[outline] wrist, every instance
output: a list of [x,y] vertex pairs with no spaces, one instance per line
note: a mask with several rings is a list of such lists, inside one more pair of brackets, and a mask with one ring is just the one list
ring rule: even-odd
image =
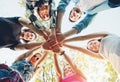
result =
[[61,51],[60,55],[65,55],[65,51]]

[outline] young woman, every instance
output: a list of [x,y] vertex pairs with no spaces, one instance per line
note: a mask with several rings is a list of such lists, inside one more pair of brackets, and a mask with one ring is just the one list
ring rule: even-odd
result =
[[119,67],[120,69],[119,63],[120,65],[120,48],[119,50],[120,42],[120,37],[116,35],[107,33],[92,33],[94,34],[89,34],[84,36],[80,36],[69,39],[68,38],[65,42],[79,41],[93,39],[89,41],[87,47],[87,49],[86,49],[79,47],[72,46],[65,44],[64,45],[64,46],[80,51],[90,56],[101,59],[105,59],[111,62],[111,63],[115,69],[118,74],[120,74],[120,70]]
[[[42,35],[42,33],[33,26],[30,21],[20,17],[0,17],[0,48],[4,48],[17,49],[30,49],[36,47],[37,45],[41,45],[41,43],[29,43],[29,46],[26,42],[26,44],[22,44],[21,40],[20,42],[21,39],[26,41],[29,42],[35,40],[36,37],[36,33],[39,34],[41,37]],[[23,26],[28,27],[30,29],[32,30],[22,31]],[[37,32],[35,33],[33,32]]]
[[35,48],[19,56],[14,62],[11,67],[19,72],[20,72],[21,75],[24,81],[27,82],[37,73],[40,69],[41,64],[46,57],[48,53],[46,50],[42,56],[39,52],[39,51],[41,48],[42,47],[38,47],[36,48]]
[[68,63],[70,65],[66,65],[64,68],[64,74],[66,75],[63,76],[59,66],[58,63],[57,54],[54,54],[54,61],[57,74],[58,80],[58,82],[87,82],[87,80],[85,76],[80,69],[77,68],[77,67],[65,53],[63,54],[62,55]]

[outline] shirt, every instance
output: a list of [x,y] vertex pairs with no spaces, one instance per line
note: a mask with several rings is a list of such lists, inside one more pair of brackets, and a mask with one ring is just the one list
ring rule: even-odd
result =
[[[59,3],[58,8],[57,6],[57,11],[60,12],[64,13],[66,10],[67,5],[71,2],[69,1],[73,1],[75,4],[75,6],[79,6],[82,11],[82,12],[86,13],[86,15],[83,19],[78,22],[79,23],[72,27],[75,28],[78,32],[79,33],[89,25],[93,19],[96,14],[101,11],[111,8],[110,4],[107,4],[110,2],[107,0],[61,0]],[[115,7],[117,7],[120,6],[119,4],[118,6]]]
[[20,43],[20,37],[22,25],[19,23],[18,18],[20,17],[10,17],[6,18],[0,17],[0,48],[4,47],[11,48],[15,47],[16,45]]
[[110,61],[114,68],[115,68],[116,72],[120,74],[120,37],[115,35],[109,35],[105,37],[101,40],[101,42],[99,52],[103,57],[109,61]]
[[76,73],[73,73],[68,76],[64,78],[63,78],[61,82],[88,82],[86,80]]

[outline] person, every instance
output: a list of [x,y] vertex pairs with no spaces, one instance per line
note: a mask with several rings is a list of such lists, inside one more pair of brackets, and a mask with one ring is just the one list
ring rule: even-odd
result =
[[15,61],[12,63],[11,68],[12,68],[18,71],[21,75],[24,81],[27,82],[39,72],[44,59],[45,59],[48,53],[49,52],[45,51],[44,52],[42,56],[39,52],[40,48],[41,49],[40,45],[39,47],[37,47],[21,55],[17,57]]
[[[39,35],[44,37],[41,32],[40,32],[36,29],[34,27],[29,20],[25,19],[21,17],[0,17],[0,27],[1,25],[0,32],[0,48],[9,48],[14,50],[21,49],[30,49],[40,44],[41,46],[41,43],[28,43],[22,44],[21,40],[25,41],[26,42],[30,42],[36,39],[37,35],[36,37],[36,33],[40,34]],[[23,26],[27,27],[30,29],[28,30],[29,29],[22,30]]]
[[79,36],[74,38],[68,39],[64,42],[66,43],[67,42],[77,41],[84,40],[88,40],[90,39],[90,41],[88,41],[87,45],[87,49],[80,48],[71,46],[65,44],[66,47],[72,48],[80,51],[93,57],[96,57],[96,55],[99,59],[101,55],[101,59],[105,59],[109,61],[110,63],[111,61],[111,63],[118,74],[120,74],[119,63],[120,56],[119,53],[120,37],[114,34],[106,33],[91,33],[93,34],[89,34],[84,36]]
[[43,1],[39,1],[39,2],[35,4],[38,4],[37,13],[42,20],[45,21],[49,20],[51,16],[50,13],[52,0],[41,0]]
[[[47,23],[49,23],[47,22],[52,23],[52,20],[53,16],[52,18],[53,13],[55,10],[55,4],[54,0],[41,0],[29,1],[30,0],[26,1],[26,12],[28,13],[29,17],[29,19],[37,25],[38,28],[39,26],[39,29],[43,29],[42,30],[46,28],[48,28],[48,26],[44,25],[43,21],[44,22]],[[32,4],[33,2],[34,4],[35,5]],[[49,28],[51,28],[50,26]],[[42,24],[41,22],[42,21]]]
[[0,64],[0,82],[24,82],[20,74],[16,71],[9,67],[8,65],[4,64]]
[[87,82],[86,76],[83,74],[81,70],[77,68],[77,67],[65,53],[62,54],[62,55],[69,64],[67,65],[65,65],[64,70],[64,75],[66,76],[62,76],[62,73],[58,64],[57,54],[55,52],[54,56],[54,60],[56,71],[57,76],[58,78],[58,82]]
[[75,6],[71,11],[68,18],[70,19],[70,21],[74,22],[78,21],[81,17],[82,14],[83,16],[84,12],[86,16],[78,22],[79,23],[74,26],[73,27],[73,28],[63,34],[62,38],[60,35],[60,33],[62,36],[61,31],[61,27],[62,19],[66,10],[67,5],[69,4],[71,0],[60,0],[59,4],[57,8],[57,21],[56,26],[57,30],[56,31],[56,35],[58,32],[58,37],[60,36],[61,38],[62,39],[58,38],[57,38],[59,42],[61,41],[67,37],[68,37],[77,33],[79,33],[89,25],[93,19],[97,14],[98,13],[101,11],[112,8],[119,7],[120,5],[120,1],[118,0],[96,0],[98,1],[94,0],[93,2],[93,0],[89,1],[91,0],[74,0]]

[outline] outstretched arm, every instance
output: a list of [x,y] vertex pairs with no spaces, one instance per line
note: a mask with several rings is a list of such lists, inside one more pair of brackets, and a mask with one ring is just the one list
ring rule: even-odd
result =
[[61,25],[64,14],[66,10],[66,8],[70,2],[72,0],[60,0],[60,1],[57,8],[57,20],[56,24],[57,28],[56,31],[57,33],[61,33]]
[[30,50],[23,54],[18,57],[15,61],[18,61],[23,60],[28,57],[34,54],[32,53],[40,49],[42,47],[40,46],[38,47],[33,48],[35,49]]
[[80,33],[83,29],[87,28],[87,27],[90,23],[96,14],[92,15],[87,14],[85,18],[80,21],[79,22],[79,23],[74,26],[73,27],[72,29],[64,33],[65,38],[75,34]]
[[50,52],[46,51],[45,52],[42,56],[38,61],[35,67],[34,74],[32,75],[34,75],[39,72],[43,63],[45,59],[49,53]]
[[27,50],[25,49],[29,50],[39,46],[43,44],[43,42],[39,42],[41,43],[33,43],[23,44],[19,44],[13,48],[16,50]]
[[90,56],[94,58],[100,59],[104,59],[103,58],[100,54],[92,52],[86,49],[80,47],[72,46],[67,44],[63,44],[64,46],[70,48],[81,52],[86,54],[86,55]]
[[62,73],[58,64],[57,54],[54,54],[54,61],[55,67],[57,74],[58,82],[61,82],[62,77]]
[[85,75],[83,74],[81,70],[77,68],[77,67],[65,53],[63,55],[66,60],[72,68],[74,71],[74,72],[78,74],[85,79],[86,79]]
[[94,38],[101,37],[101,38],[107,36],[109,34],[107,33],[90,33],[92,34],[88,34],[83,36],[79,36],[71,38],[64,40],[64,43],[68,42],[77,41],[86,40]]

